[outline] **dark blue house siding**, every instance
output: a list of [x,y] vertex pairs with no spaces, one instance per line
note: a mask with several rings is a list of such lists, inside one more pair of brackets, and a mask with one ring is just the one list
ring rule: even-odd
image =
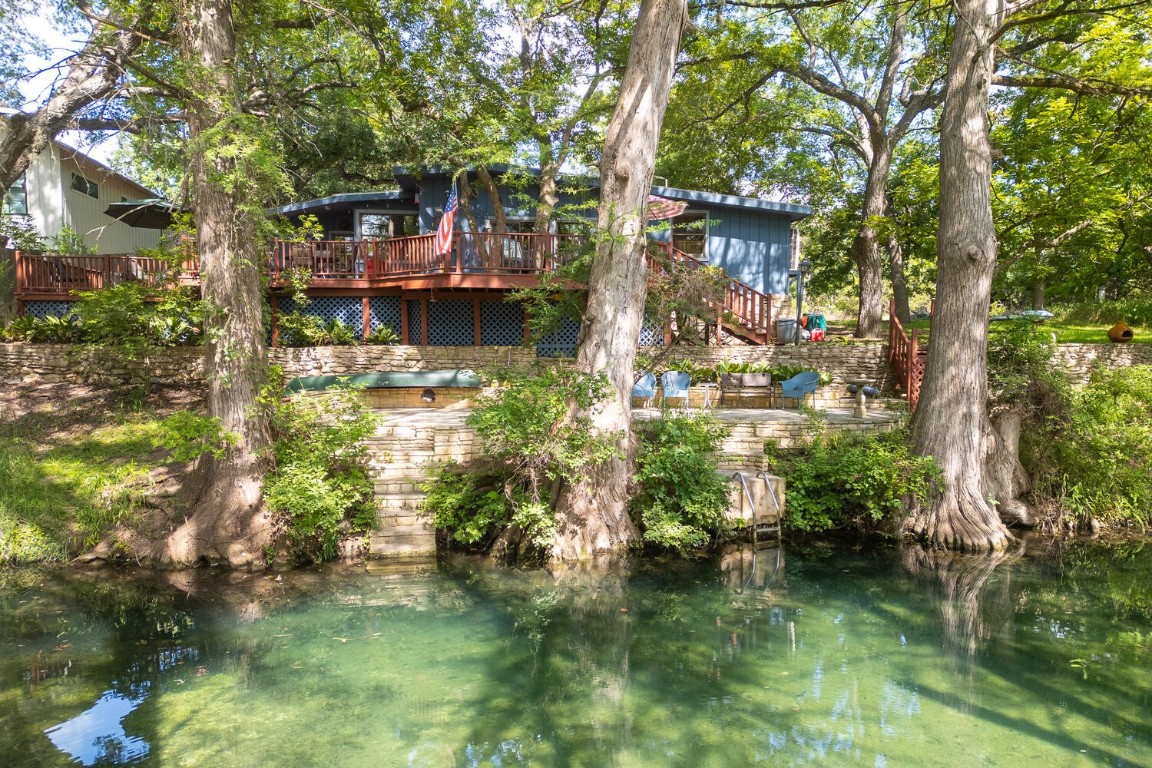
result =
[[709,209],[709,224],[706,253],[710,263],[722,268],[732,276],[764,294],[778,294],[787,292],[787,274],[789,266],[791,232],[789,220],[782,216],[766,215],[762,212],[745,211],[733,208]]

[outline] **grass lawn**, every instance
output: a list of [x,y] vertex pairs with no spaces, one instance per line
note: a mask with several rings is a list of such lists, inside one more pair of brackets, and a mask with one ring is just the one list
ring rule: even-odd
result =
[[[1042,322],[1039,327],[1056,335],[1056,343],[1095,343],[1108,344],[1107,330],[1112,326],[1079,320],[1067,320],[1053,318]],[[1132,325],[1133,335],[1132,343],[1141,344],[1152,344],[1152,327]],[[912,321],[904,325],[906,331],[910,332],[915,329],[920,330],[920,338],[922,342],[927,340],[931,324],[928,319]],[[855,319],[829,325],[833,328],[839,333],[851,334],[855,327]],[[883,338],[887,340],[888,328],[888,321],[883,324]],[[990,327],[994,330],[997,326],[998,322],[992,322]]]

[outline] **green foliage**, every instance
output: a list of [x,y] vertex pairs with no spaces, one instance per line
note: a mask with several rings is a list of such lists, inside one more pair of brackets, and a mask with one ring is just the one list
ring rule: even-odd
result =
[[364,340],[364,344],[375,345],[395,345],[400,343],[400,334],[389,325],[381,325],[372,331]]
[[466,471],[455,464],[450,463],[439,468],[425,485],[427,496],[425,508],[433,512],[433,521],[436,528],[450,531],[453,539],[463,544],[471,546],[483,543],[511,521],[512,509],[502,490],[493,479],[472,471]]
[[320,562],[335,557],[340,536],[366,532],[374,526],[373,486],[365,466],[363,440],[375,431],[376,419],[359,394],[353,389],[331,389],[319,396],[282,399],[283,383],[275,377],[260,399],[261,404],[267,411],[274,438],[272,450],[273,468],[265,477],[264,490],[266,504],[286,520],[289,539],[298,558]]
[[505,464],[533,490],[540,488],[544,483],[561,479],[575,483],[582,481],[585,468],[598,464],[617,454],[613,436],[594,435],[588,417],[569,418],[569,400],[586,410],[606,395],[609,386],[602,376],[592,377],[563,370],[545,369],[536,376],[511,375],[494,394],[486,394],[476,399],[476,406],[467,423],[478,431],[488,457]]
[[513,524],[537,550],[546,547],[554,537],[557,525],[551,505],[552,492],[560,481],[576,484],[583,482],[588,469],[619,454],[614,438],[607,435],[594,435],[587,417],[571,418],[568,413],[569,399],[586,409],[605,395],[608,386],[603,378],[546,368],[536,376],[511,375],[494,393],[481,396],[468,421],[481,438],[490,465],[477,468],[446,468],[425,487],[429,495],[426,507],[433,513],[437,528],[449,530],[460,543],[487,545],[504,528]]
[[124,282],[107,288],[80,293],[73,310],[82,329],[80,338],[88,343],[130,349],[152,346],[170,346],[194,344],[201,340],[202,306],[190,289],[158,289],[134,282]]
[[50,238],[47,242],[47,250],[51,253],[81,256],[95,254],[97,250],[95,246],[88,245],[82,235],[69,226],[64,226],[58,234]]
[[1061,408],[1050,413],[1037,429],[1025,430],[1022,439],[1022,459],[1034,482],[1033,494],[1043,508],[1051,509],[1053,526],[1065,521],[1079,527],[1093,520],[1120,525],[1133,525],[1146,529],[1152,520],[1152,366],[1136,366],[1118,370],[1096,370],[1085,389],[1067,391]]
[[65,560],[80,548],[93,545],[120,525],[132,523],[143,506],[150,471],[165,460],[165,456],[153,450],[164,430],[159,421],[144,415],[133,414],[90,427],[82,434],[70,434],[61,441],[39,429],[26,432],[10,425],[0,429],[0,564]]
[[1059,386],[1061,377],[1053,370],[1052,361],[1055,348],[1051,334],[1040,325],[1027,318],[994,324],[989,332],[987,353],[989,398],[994,409],[1010,408],[1024,402],[1038,388],[1044,385]]
[[195,460],[208,453],[217,459],[223,459],[230,447],[236,444],[237,436],[222,429],[219,419],[189,411],[178,411],[160,422],[160,432],[155,439],[154,444],[169,451],[173,461],[186,462]]
[[1144,326],[1152,329],[1152,295],[1137,292],[1120,299],[1077,303],[1061,306],[1054,310],[1059,320],[1068,323],[1090,324],[1096,326],[1098,334],[1094,341],[1104,342],[1103,332],[1120,320],[1132,326]]
[[939,481],[939,471],[933,459],[913,455],[905,432],[894,432],[877,435],[831,435],[795,449],[769,451],[775,456],[774,471],[786,479],[788,514],[785,524],[791,529],[806,532],[853,528],[862,532],[882,531],[902,519],[908,499],[924,499]]
[[279,329],[279,341],[281,345],[291,347],[342,345],[355,345],[358,341],[354,329],[336,318],[326,322],[320,317],[295,311],[280,316],[278,321]]
[[728,505],[728,486],[717,472],[719,446],[730,430],[718,420],[708,416],[668,416],[661,419],[646,421],[636,429],[638,441],[636,482],[637,490],[631,508],[640,525],[645,542],[682,553],[703,545],[723,529],[725,511]]

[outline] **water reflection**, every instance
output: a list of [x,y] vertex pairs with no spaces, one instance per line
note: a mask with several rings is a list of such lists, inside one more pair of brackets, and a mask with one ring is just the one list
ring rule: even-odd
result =
[[1101,559],[948,558],[928,553],[742,547],[704,563],[642,561],[605,574],[502,570],[466,558],[413,572],[338,570],[263,576],[200,573],[169,584],[127,576],[56,574],[6,589],[0,572],[0,765],[116,764],[246,766],[252,765],[573,766],[915,765],[1038,764],[1151,765],[1152,639],[1152,553],[1134,553],[1131,566]]
[[112,690],[106,691],[91,708],[73,718],[46,730],[46,734],[54,746],[85,766],[104,765],[126,765],[144,758],[149,752],[150,746],[143,738],[127,735],[122,722],[146,697],[147,685],[135,696],[126,696]]

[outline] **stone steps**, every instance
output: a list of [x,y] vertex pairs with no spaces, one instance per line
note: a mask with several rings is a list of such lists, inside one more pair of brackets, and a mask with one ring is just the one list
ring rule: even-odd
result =
[[373,482],[377,509],[377,526],[370,536],[369,553],[372,558],[406,559],[436,557],[436,536],[430,517],[422,511],[426,496],[421,487],[430,475],[432,468],[444,459],[436,451],[437,435],[433,428],[396,425],[386,425],[379,428],[373,436],[364,442],[369,458],[369,474]]

